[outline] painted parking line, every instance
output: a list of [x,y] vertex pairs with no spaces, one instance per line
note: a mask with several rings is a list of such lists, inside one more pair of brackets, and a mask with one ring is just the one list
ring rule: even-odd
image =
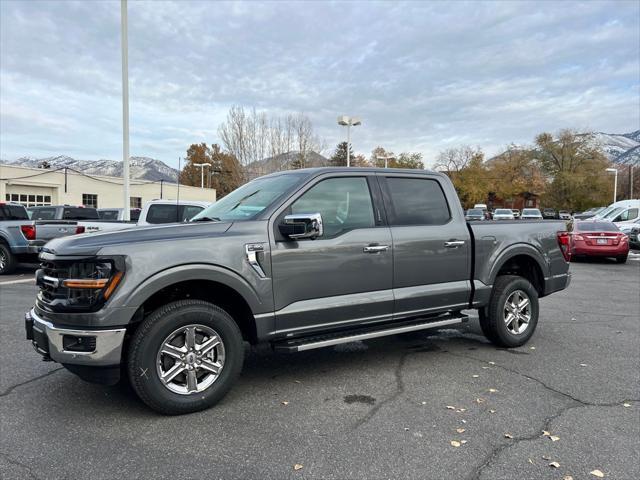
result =
[[12,280],[8,281],[0,282],[0,286],[3,285],[17,284],[24,283],[35,282],[35,278],[27,278],[29,279]]

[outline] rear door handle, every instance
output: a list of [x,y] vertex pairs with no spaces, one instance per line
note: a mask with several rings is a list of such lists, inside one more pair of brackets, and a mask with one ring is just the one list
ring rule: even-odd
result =
[[457,248],[465,244],[465,241],[463,240],[452,240],[450,241],[446,241],[443,245],[447,248]]
[[363,250],[364,253],[379,253],[388,250],[389,246],[387,245],[370,245],[364,247]]

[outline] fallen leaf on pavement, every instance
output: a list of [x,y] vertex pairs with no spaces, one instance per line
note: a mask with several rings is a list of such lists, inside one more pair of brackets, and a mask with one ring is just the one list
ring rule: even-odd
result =
[[544,456],[543,454],[542,459],[546,460],[550,460],[550,457],[549,457],[545,455]]
[[465,412],[466,410],[466,408],[461,408],[456,411],[460,413],[462,412]]
[[582,367],[586,367],[589,365],[582,363],[579,365]]
[[560,464],[559,463],[554,461],[554,462],[549,463],[549,466],[556,468],[559,468],[560,466]]
[[465,429],[463,428],[458,428],[456,429],[457,433],[464,433],[465,431]]
[[463,419],[461,420],[464,425],[465,423],[466,425],[467,421]]
[[535,350],[536,348],[537,347],[534,346],[530,347],[530,350]]
[[592,471],[591,470],[590,474],[596,477],[600,478],[604,478],[604,476],[605,476],[603,472],[597,469]]
[[494,388],[490,388],[488,391],[491,393],[496,393],[498,390]]
[[456,407],[448,405],[448,406],[445,407],[450,410],[455,410],[456,408]]
[[454,440],[449,443],[454,447],[456,447],[456,448],[461,446],[461,443],[457,441]]
[[409,428],[408,427],[404,427],[404,431],[409,431]]
[[627,402],[625,402],[624,404],[623,402],[623,407],[631,407],[631,404]]
[[534,463],[532,459],[530,458],[529,457],[528,461],[531,465],[532,464]]
[[563,480],[573,480],[573,477],[570,475],[565,475],[563,478]]
[[480,368],[485,369],[489,369],[489,367],[487,366],[483,366]]
[[293,467],[295,471],[302,469],[303,467],[303,465],[301,464],[295,464]]
[[473,377],[471,378],[479,378],[479,375],[475,374],[471,376]]
[[428,402],[425,401],[421,402],[422,405],[426,405],[427,403]]
[[479,404],[484,402],[485,400],[482,398],[478,398],[474,401]]
[[491,361],[487,362],[491,365],[495,365],[495,362]]
[[542,432],[543,436],[549,436],[551,435],[550,432],[546,431],[544,431]]
[[467,440],[461,440],[460,444],[461,443],[462,444],[466,444],[467,442]]
[[509,439],[513,439],[513,436],[511,434],[507,433],[506,434],[505,432],[504,437]]
[[282,401],[281,404],[285,406],[289,404],[289,401]]
[[493,414],[494,412],[495,414],[496,410],[490,409],[489,412]]
[[548,437],[552,440],[550,441],[554,442],[560,440],[560,438],[561,437],[552,435]]

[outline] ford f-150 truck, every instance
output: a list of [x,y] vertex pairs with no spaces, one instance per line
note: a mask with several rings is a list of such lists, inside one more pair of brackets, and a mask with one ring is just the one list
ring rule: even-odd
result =
[[20,204],[0,202],[0,275],[11,274],[19,262],[37,262],[38,254],[47,241],[60,237],[84,232],[84,228],[76,226],[75,222],[53,221],[30,221],[26,208]]
[[538,299],[569,286],[569,238],[563,222],[484,222],[468,224],[450,179],[440,173],[411,170],[360,168],[318,168],[276,173],[251,181],[199,213],[188,223],[82,235],[50,242],[40,255],[42,266],[35,276],[40,289],[34,306],[25,316],[27,336],[39,353],[89,381],[115,384],[123,371],[139,397],[153,409],[166,414],[179,414],[209,408],[223,397],[241,371],[245,342],[270,345],[277,350],[294,352],[383,336],[459,324],[468,319],[462,310],[478,309],[481,328],[490,341],[504,347],[521,346],[532,337],[538,321]]

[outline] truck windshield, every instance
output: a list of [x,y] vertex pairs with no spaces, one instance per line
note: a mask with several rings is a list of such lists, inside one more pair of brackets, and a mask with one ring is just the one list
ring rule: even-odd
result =
[[285,174],[281,175],[259,178],[248,183],[235,190],[193,217],[191,221],[204,221],[209,219],[218,221],[235,220],[248,220],[256,217],[278,198],[293,187],[304,176],[301,174]]

